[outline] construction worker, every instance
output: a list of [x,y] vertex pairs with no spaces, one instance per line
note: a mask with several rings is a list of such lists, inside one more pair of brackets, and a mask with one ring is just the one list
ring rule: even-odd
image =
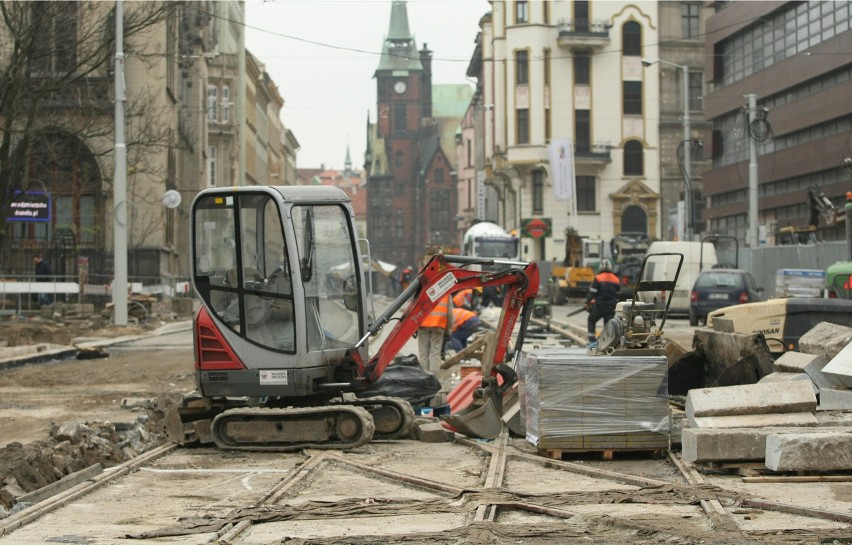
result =
[[431,312],[423,321],[417,331],[418,350],[421,366],[432,373],[439,371],[442,361],[442,353],[445,335],[452,330],[451,314],[452,298],[448,295],[441,299]]
[[600,319],[604,319],[604,324],[615,317],[615,310],[620,289],[620,282],[618,278],[612,271],[612,265],[609,259],[603,259],[600,264],[599,271],[593,281],[585,300],[585,307],[589,312],[587,323],[589,346],[593,348],[596,344],[596,324]]
[[453,306],[456,308],[464,308],[469,310],[473,310],[473,289],[469,288],[460,291],[456,293],[453,297]]
[[468,346],[468,338],[481,327],[481,319],[477,313],[467,309],[454,307],[452,310],[452,331],[449,348],[458,352]]

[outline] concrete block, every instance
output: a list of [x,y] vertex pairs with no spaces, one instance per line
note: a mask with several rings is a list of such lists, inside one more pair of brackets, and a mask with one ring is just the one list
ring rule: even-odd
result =
[[791,434],[808,435],[824,433],[849,433],[852,438],[852,429],[829,427],[825,428],[815,427],[802,427],[798,428],[761,428],[699,429],[685,428],[682,434],[682,456],[684,460],[692,462],[731,461],[765,461],[767,450],[766,441],[768,436],[775,434]]
[[813,384],[817,387],[818,391],[824,388],[834,388],[842,385],[839,382],[824,375],[822,371],[829,360],[823,357],[819,357],[805,367],[805,373],[810,377]]
[[765,437],[769,432],[761,428],[749,429],[699,429],[685,428],[682,432],[682,457],[685,461],[694,462],[763,460],[765,455]]
[[416,424],[417,431],[417,435],[420,441],[428,443],[452,442],[454,438],[454,433],[446,428],[439,422]]
[[774,471],[844,471],[852,469],[852,430],[834,430],[815,433],[794,433],[770,434],[766,436],[765,459],[766,467]]
[[799,342],[799,351],[804,353],[823,356],[829,360],[833,358],[845,347],[852,341],[852,328],[827,322],[821,322],[800,337]]
[[835,381],[848,388],[852,388],[852,342],[850,342],[835,355],[825,366],[822,370],[822,373],[831,380]]
[[790,351],[784,353],[773,362],[774,367],[778,372],[803,373],[806,366],[816,359],[822,357],[814,354],[808,354],[801,352]]
[[852,410],[852,390],[844,389],[825,388],[820,390],[819,399],[817,410],[822,411],[845,411]]
[[688,421],[690,427],[702,429],[715,428],[715,429],[736,428],[777,427],[781,426],[786,427],[813,426],[819,425],[815,414],[808,412],[796,413],[757,414],[749,415],[740,415],[709,417],[699,417],[693,418]]
[[816,395],[810,383],[805,381],[741,385],[690,390],[687,395],[685,407],[689,419],[704,416],[720,416],[801,412],[813,412],[816,408]]

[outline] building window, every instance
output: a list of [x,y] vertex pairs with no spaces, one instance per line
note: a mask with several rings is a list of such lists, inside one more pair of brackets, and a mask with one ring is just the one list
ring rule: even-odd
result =
[[533,180],[532,181],[532,213],[543,213],[544,209],[544,188],[543,173],[541,170],[537,170],[532,173]]
[[208,149],[207,163],[208,171],[208,187],[216,187],[216,146],[209,146]]
[[690,111],[699,112],[703,110],[703,73],[694,73],[690,71],[689,74],[689,107]]
[[595,180],[595,176],[583,176],[579,175],[574,179],[576,180],[577,202],[577,210],[581,212],[592,212],[596,211]]
[[402,151],[398,149],[395,153],[394,157],[395,161],[395,166],[400,167],[402,167],[404,163],[404,155]]
[[529,109],[516,109],[517,141],[518,144],[529,144]]
[[406,105],[402,103],[394,103],[393,119],[394,131],[405,131],[407,126],[406,121]]
[[623,110],[625,115],[642,115],[642,82],[630,81],[625,81],[623,84]]
[[700,5],[697,3],[681,3],[682,34],[682,38],[687,39],[700,39],[700,28],[699,21]]
[[550,49],[544,49],[544,63],[543,67],[544,73],[544,85],[549,86],[551,82],[550,80],[551,58],[551,53]]
[[641,27],[638,22],[631,21],[624,24],[622,28],[622,48],[624,56],[642,56],[642,40]]
[[214,85],[208,85],[207,96],[207,119],[210,121],[217,121],[217,110],[218,88]]
[[552,127],[551,110],[549,106],[546,106],[544,119],[545,123],[545,140],[549,141],[551,139],[552,131]]
[[517,0],[515,3],[515,24],[528,22],[529,18],[529,6],[527,0]]
[[222,120],[223,123],[230,123],[230,114],[232,106],[230,94],[230,87],[224,84],[221,88]]
[[32,74],[40,75],[56,75],[75,70],[77,63],[78,29],[79,3],[65,1],[63,2],[47,2],[39,4],[38,9],[44,23],[41,34],[29,57]]
[[575,110],[575,150],[579,153],[589,153],[591,149],[590,118],[590,110]]
[[472,157],[472,148],[471,143],[473,142],[469,139],[465,140],[465,141],[467,161],[467,165],[468,167],[472,167],[473,166]]
[[405,240],[405,212],[401,209],[396,209],[395,220],[394,238],[397,240]]
[[516,75],[516,85],[525,85],[529,83],[529,74],[528,51],[515,51]]
[[543,23],[547,25],[548,24],[550,24],[550,2],[548,1],[544,1],[543,3],[542,1],[543,9]]
[[573,4],[574,16],[574,32],[588,32],[590,27],[589,16],[589,2],[586,0],[575,0]]
[[624,147],[624,161],[623,174],[626,176],[643,176],[644,172],[643,147],[639,141],[631,140],[626,143]]
[[575,85],[588,85],[590,82],[590,69],[591,59],[589,51],[585,50],[580,51],[576,51],[573,56],[574,82]]

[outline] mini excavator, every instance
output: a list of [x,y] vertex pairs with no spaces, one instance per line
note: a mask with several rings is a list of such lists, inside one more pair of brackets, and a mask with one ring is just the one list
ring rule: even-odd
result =
[[[508,361],[516,324],[519,332],[512,348],[519,352],[539,286],[539,272],[535,263],[505,262],[439,254],[432,256],[409,285],[372,323],[368,323],[368,256],[362,256],[349,197],[339,188],[323,186],[245,186],[202,190],[194,199],[191,212],[192,285],[202,304],[193,322],[196,391],[185,397],[180,407],[166,415],[169,438],[180,444],[214,442],[219,448],[287,452],[306,448],[351,449],[375,439],[406,437],[415,414],[407,400],[391,397],[357,397],[357,393],[376,383],[428,314],[444,296],[469,288],[505,286],[506,293],[490,359],[483,369],[483,380],[470,405],[452,421],[455,431],[477,430],[477,418],[492,419],[502,411],[501,397],[518,379]],[[371,358],[367,342],[394,319],[396,323]]]

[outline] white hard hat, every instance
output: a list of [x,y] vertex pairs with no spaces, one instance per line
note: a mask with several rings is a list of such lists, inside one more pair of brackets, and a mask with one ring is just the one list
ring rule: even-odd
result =
[[612,270],[612,265],[609,259],[603,259],[600,263],[599,271],[607,271],[611,272]]

